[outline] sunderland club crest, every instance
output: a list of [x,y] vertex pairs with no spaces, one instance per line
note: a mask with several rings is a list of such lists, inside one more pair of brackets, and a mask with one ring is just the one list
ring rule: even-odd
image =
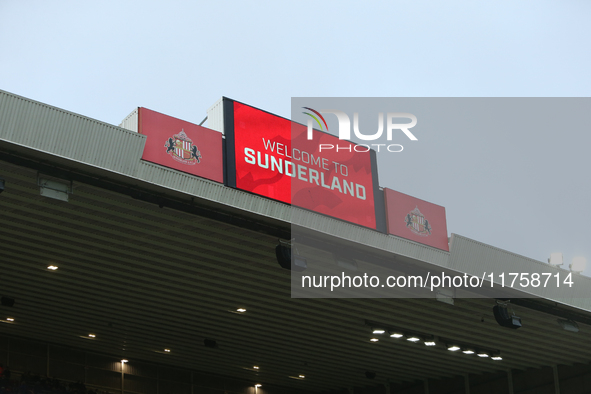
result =
[[196,145],[194,145],[192,140],[187,136],[183,129],[181,132],[170,137],[165,144],[166,152],[168,154],[175,160],[184,164],[193,165],[200,163],[202,156]]
[[407,214],[405,220],[406,226],[414,233],[421,236],[427,236],[431,234],[431,227],[428,221],[420,211],[417,206],[412,211]]

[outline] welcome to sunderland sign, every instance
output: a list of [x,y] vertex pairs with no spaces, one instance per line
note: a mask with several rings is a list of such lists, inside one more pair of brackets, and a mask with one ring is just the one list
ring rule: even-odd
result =
[[269,198],[444,250],[448,250],[445,208],[389,189],[379,190],[376,157],[376,152],[365,145],[359,145],[332,135],[289,120],[225,97],[223,103],[225,146],[220,132],[203,127],[144,108],[138,108],[138,131],[147,137],[142,159],[215,181]]
[[[315,132],[312,139],[307,139],[308,131],[306,126],[224,97],[223,103],[226,150],[227,185],[233,187],[367,227],[376,229],[376,208],[375,197],[379,192],[376,156],[374,150],[356,151],[354,143],[340,140],[335,136],[319,131]],[[319,147],[328,144],[350,145],[350,149],[328,150],[320,151]]]

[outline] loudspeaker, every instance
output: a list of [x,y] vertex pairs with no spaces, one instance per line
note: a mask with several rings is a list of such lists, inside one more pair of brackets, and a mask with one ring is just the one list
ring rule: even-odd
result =
[[276,254],[277,260],[280,266],[285,269],[294,271],[299,272],[304,271],[307,267],[307,263],[306,259],[298,255],[294,256],[294,260],[292,265],[292,248],[281,244],[276,246]]
[[4,296],[0,298],[0,302],[2,306],[14,307],[15,300],[13,298],[5,297]]
[[522,326],[521,322],[521,318],[513,315],[510,315],[506,307],[503,307],[499,305],[493,306],[493,311],[495,319],[499,325],[509,328],[516,329],[520,328]]

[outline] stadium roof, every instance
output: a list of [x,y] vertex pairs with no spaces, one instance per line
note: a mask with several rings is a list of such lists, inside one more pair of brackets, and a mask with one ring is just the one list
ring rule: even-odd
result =
[[[0,196],[0,239],[3,245],[0,266],[3,280],[0,294],[16,299],[15,308],[0,310],[0,319],[16,319],[0,326],[1,333],[169,365],[311,391],[370,385],[385,381],[400,382],[508,370],[588,362],[591,343],[582,339],[591,333],[588,299],[584,296],[560,302],[545,299],[515,300],[513,308],[525,324],[519,331],[498,326],[493,316],[494,298],[455,299],[454,306],[431,299],[295,299],[290,296],[290,272],[279,268],[274,251],[279,239],[289,239],[293,222],[336,244],[355,243],[360,248],[380,256],[392,256],[417,266],[469,270],[466,261],[478,258],[533,265],[543,264],[454,235],[451,254],[296,208],[140,160],[145,136],[0,91],[0,177],[6,180],[6,188]],[[371,344],[369,321],[502,351],[503,360],[496,362],[445,350],[387,338]],[[72,188],[68,203],[40,195],[39,179],[70,180]],[[577,319],[580,329],[578,333],[567,332],[555,321],[559,317]],[[204,347],[203,339],[215,339],[218,348]],[[376,372],[376,380],[368,381],[364,371]],[[60,267],[54,271],[46,269],[51,265]]]

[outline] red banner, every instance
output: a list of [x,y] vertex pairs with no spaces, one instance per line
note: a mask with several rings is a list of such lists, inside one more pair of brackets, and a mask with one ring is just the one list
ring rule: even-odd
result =
[[216,131],[144,108],[139,108],[138,119],[139,125],[138,132],[147,136],[146,145],[141,159],[164,166],[222,183],[223,179],[223,165],[222,134]]
[[387,220],[387,225],[388,233],[397,236],[447,251],[449,251],[445,208],[390,189],[385,188],[384,192]]
[[[376,229],[376,221],[374,195],[377,184],[372,175],[372,163],[375,168],[375,152],[363,148],[357,153],[354,147],[359,146],[331,135],[315,130],[313,140],[307,140],[307,127],[252,107],[237,102],[233,102],[233,137],[234,151],[227,154],[234,154],[235,166],[235,184],[237,188],[354,223]],[[339,149],[320,149],[321,144],[339,146]]]

